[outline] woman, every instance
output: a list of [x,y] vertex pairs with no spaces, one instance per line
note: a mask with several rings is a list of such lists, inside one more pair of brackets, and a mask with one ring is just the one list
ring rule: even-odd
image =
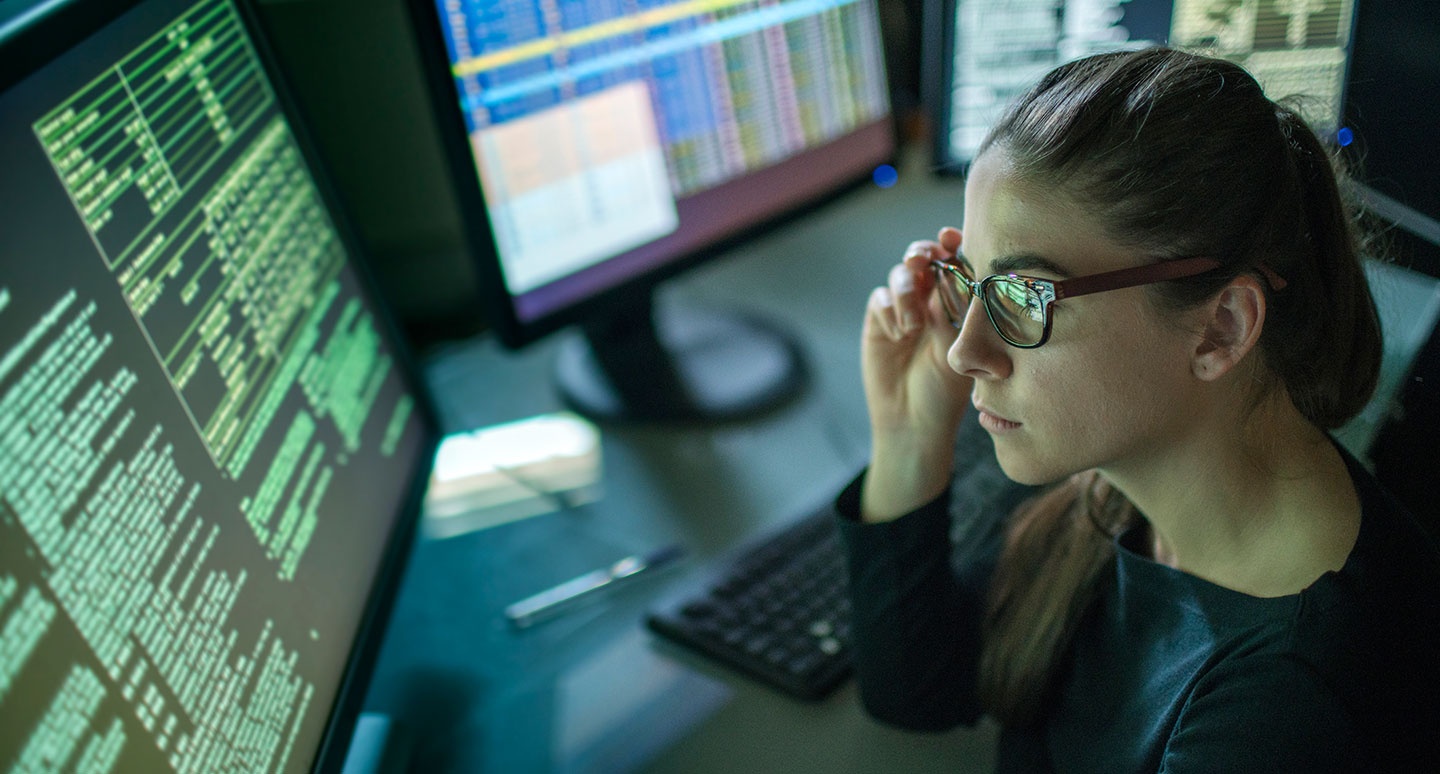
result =
[[[943,229],[937,241],[914,243],[866,308],[862,359],[873,437],[871,465],[836,501],[851,565],[857,671],[867,708],[883,720],[914,728],[942,729],[989,713],[1001,720],[1000,771],[1238,771],[1437,770],[1440,554],[1424,529],[1327,435],[1362,409],[1376,382],[1381,351],[1377,318],[1360,263],[1360,247],[1326,151],[1296,113],[1267,99],[1254,79],[1234,64],[1163,49],[1091,57],[1056,69],[1009,110],[980,149],[966,182],[963,230]],[[972,445],[954,443],[971,414],[986,431],[1005,477],[1043,490],[992,485]]]

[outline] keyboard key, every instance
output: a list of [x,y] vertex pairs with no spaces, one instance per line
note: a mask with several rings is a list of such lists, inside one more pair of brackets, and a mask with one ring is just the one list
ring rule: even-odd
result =
[[807,699],[821,698],[846,678],[851,671],[849,650],[850,612],[843,556],[828,511],[821,511],[736,552],[706,588],[646,616],[649,627],[660,634],[704,653],[792,695]]

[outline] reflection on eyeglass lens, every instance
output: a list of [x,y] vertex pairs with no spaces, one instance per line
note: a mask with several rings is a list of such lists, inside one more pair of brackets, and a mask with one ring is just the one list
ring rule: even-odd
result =
[[1035,323],[1043,323],[1043,309],[1039,295],[1022,282],[1014,280],[995,280],[991,286],[997,290],[1001,300],[1009,311],[1013,312],[1017,318],[1022,318]]
[[[984,281],[981,288],[987,313],[998,332],[1014,344],[1025,346],[1038,343],[1044,334],[1045,320],[1043,303],[1039,295],[1022,280],[996,276]],[[961,266],[947,265],[933,265],[943,307],[956,329],[962,327],[973,289],[968,274]],[[950,270],[951,266],[963,273],[964,281]]]

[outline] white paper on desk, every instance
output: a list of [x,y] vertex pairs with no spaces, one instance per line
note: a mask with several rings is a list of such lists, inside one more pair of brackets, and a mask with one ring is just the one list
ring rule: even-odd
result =
[[425,534],[435,538],[449,537],[556,510],[559,504],[578,505],[600,497],[601,452],[599,430],[578,415],[561,412],[447,436],[438,447],[426,499]]

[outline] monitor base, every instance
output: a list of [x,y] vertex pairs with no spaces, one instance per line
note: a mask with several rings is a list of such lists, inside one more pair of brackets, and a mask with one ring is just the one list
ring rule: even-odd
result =
[[809,377],[798,343],[775,325],[738,313],[654,307],[647,298],[645,303],[626,307],[613,315],[583,325],[583,336],[569,338],[562,346],[556,365],[556,382],[563,401],[575,411],[599,422],[714,423],[751,418],[772,411],[802,394]]

